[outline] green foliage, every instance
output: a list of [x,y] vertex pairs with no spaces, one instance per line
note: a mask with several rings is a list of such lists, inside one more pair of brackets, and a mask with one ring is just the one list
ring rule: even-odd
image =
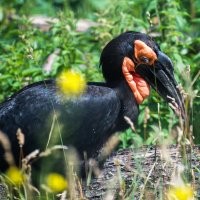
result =
[[[155,0],[151,1],[146,0],[141,7],[141,1],[124,1],[114,2],[113,5],[98,16],[98,21],[101,25],[94,29],[94,32],[98,39],[102,42],[102,46],[109,40],[113,37],[127,30],[143,31],[152,35],[160,45],[161,49],[173,60],[175,67],[175,72],[177,79],[184,87],[186,92],[191,100],[192,102],[195,95],[194,90],[200,91],[199,90],[198,86],[199,78],[194,84],[191,88],[192,80],[199,70],[198,67],[200,63],[199,54],[199,34],[194,27],[194,22],[197,23],[199,18],[199,12],[198,7],[195,7],[196,2],[191,1],[191,8],[196,9],[196,10],[190,12],[196,12],[192,19],[191,13],[186,9],[188,8],[186,3],[179,1],[172,0],[168,1],[167,0],[159,1]],[[162,103],[158,105],[158,103],[162,101],[158,95],[154,93],[149,99],[147,104],[150,106],[150,117],[146,128],[149,135],[151,135],[152,128],[149,124],[161,124],[163,132],[172,132],[172,128],[178,123],[173,113],[169,111],[168,107]],[[196,108],[193,114],[187,113],[192,119],[190,123],[193,124],[193,120],[198,119],[199,113]],[[139,121],[139,126],[137,131],[142,135],[144,131],[143,119]],[[199,107],[198,98],[195,98],[193,103],[195,107]],[[194,135],[198,134],[196,127],[194,123]],[[142,111],[146,107],[145,103],[140,107]],[[187,66],[190,65],[190,72],[187,72]],[[192,104],[188,109],[192,109]]]
[[[47,78],[55,77],[63,68],[72,68],[81,71],[86,74],[89,80],[93,81],[97,79],[101,79],[101,75],[96,73],[98,65],[95,69],[94,62],[98,63],[98,54],[91,55],[90,51],[94,44],[88,45],[90,38],[85,34],[76,32],[75,29],[76,20],[75,20],[72,12],[68,11],[66,14],[62,13],[58,14],[59,23],[53,24],[51,28],[48,32],[44,33],[37,28],[31,25],[26,17],[20,17],[13,21],[18,25],[15,29],[9,24],[4,33],[5,37],[1,37],[0,43],[1,49],[0,55],[1,89],[0,100],[1,100],[15,92],[25,85]],[[53,53],[57,49],[61,50],[54,63],[51,73],[46,73],[42,67],[44,64],[48,56]]]
[[[41,80],[54,77],[62,70],[68,68],[72,68],[85,74],[88,81],[102,81],[103,79],[99,69],[99,58],[101,50],[106,43],[114,37],[127,30],[141,31],[152,35],[159,44],[162,50],[173,60],[175,67],[175,73],[178,81],[183,85],[186,92],[190,96],[193,101],[194,110],[190,113],[192,121],[189,123],[194,124],[194,134],[197,135],[199,127],[198,119],[200,114],[198,97],[194,98],[194,91],[200,91],[200,82],[198,76],[191,88],[191,84],[199,70],[200,60],[199,46],[200,42],[200,32],[198,28],[200,23],[200,2],[193,0],[189,1],[173,0],[130,0],[124,1],[112,0],[105,0],[100,3],[96,1],[86,0],[71,0],[67,1],[61,0],[45,1],[39,0],[31,1],[25,0],[5,1],[3,0],[0,6],[0,23],[1,27],[0,34],[0,88],[1,92],[0,97],[0,102],[27,84]],[[152,126],[159,126],[164,133],[171,132],[174,127],[177,123],[177,120],[167,106],[156,93],[152,91],[153,95],[140,106],[141,114],[136,128],[139,135],[145,140],[155,131]],[[58,18],[57,23],[52,23],[50,29],[44,32],[39,29],[30,22],[29,18],[37,14]],[[91,19],[99,25],[97,25],[84,32],[76,32],[76,26],[77,20],[82,17]],[[139,136],[133,135],[129,129],[122,137],[122,146],[125,147],[135,143],[132,141],[141,141]],[[49,55],[55,52],[59,48],[59,52],[56,56],[50,73],[45,72],[44,65]],[[147,105],[150,109],[149,117],[144,111]],[[186,73],[188,64],[190,67],[190,72]]]
[[120,137],[121,141],[122,141],[120,146],[123,148],[129,148],[127,147],[131,148],[129,147],[137,148],[142,146],[143,144],[143,138],[138,134],[132,133],[134,132],[130,129],[126,130],[123,134],[120,134]]

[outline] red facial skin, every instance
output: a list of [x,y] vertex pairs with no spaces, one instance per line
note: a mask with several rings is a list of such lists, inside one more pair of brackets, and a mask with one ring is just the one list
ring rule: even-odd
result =
[[[139,74],[135,73],[135,65],[131,59],[127,57],[125,57],[123,61],[122,67],[122,71],[126,80],[130,87],[133,93],[138,104],[141,104],[150,94],[150,87],[149,85]],[[148,46],[143,42],[139,40],[136,40],[134,43],[135,50],[134,48],[135,55],[134,55],[137,61],[138,65],[141,64],[145,64],[151,66],[157,59],[157,57],[154,51]],[[145,57],[150,61],[147,63],[145,63],[141,60],[139,60],[143,57]]]

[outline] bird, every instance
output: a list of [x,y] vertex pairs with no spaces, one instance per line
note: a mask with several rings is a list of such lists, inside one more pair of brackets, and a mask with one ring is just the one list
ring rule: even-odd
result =
[[[37,149],[44,150],[47,144],[53,121],[55,114],[58,122],[58,130],[60,134],[57,139],[53,137],[53,141],[58,145],[61,137],[63,145],[74,147],[82,160],[86,153],[88,158],[95,158],[103,147],[105,143],[114,133],[126,130],[130,126],[125,119],[126,116],[135,124],[139,115],[139,106],[150,94],[151,87],[168,103],[177,115],[185,117],[184,100],[178,88],[178,84],[174,76],[174,67],[170,58],[162,52],[158,44],[151,37],[144,33],[131,31],[127,31],[116,37],[106,44],[102,51],[100,58],[100,64],[105,82],[89,82],[84,93],[78,98],[69,99],[63,98],[64,94],[56,92],[59,89],[54,79],[45,80],[26,86],[6,100],[0,104],[0,129],[9,138],[16,163],[19,163],[20,150],[16,134],[19,127],[22,131],[25,138],[25,143],[23,147],[24,156]],[[4,149],[0,146],[0,170],[4,171],[9,167],[4,158]]]

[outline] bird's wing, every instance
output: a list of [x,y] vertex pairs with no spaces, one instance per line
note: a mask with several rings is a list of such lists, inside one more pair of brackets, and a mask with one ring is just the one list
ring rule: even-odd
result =
[[48,144],[58,144],[73,145],[81,151],[102,145],[102,144],[109,136],[113,132],[116,120],[119,114],[120,106],[120,102],[115,93],[112,89],[102,86],[89,85],[86,92],[81,97],[74,99],[70,99],[58,92],[54,81],[43,82],[45,83],[33,84],[23,89],[0,106],[0,129],[7,133],[12,142],[16,144],[17,143],[16,136],[16,132],[17,128],[21,128],[25,135],[25,146],[28,152],[38,148],[43,148]]

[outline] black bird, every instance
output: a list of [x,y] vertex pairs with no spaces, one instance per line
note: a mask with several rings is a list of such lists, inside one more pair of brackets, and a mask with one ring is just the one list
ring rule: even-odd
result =
[[[100,59],[100,63],[106,83],[89,83],[85,92],[80,98],[68,100],[62,97],[65,95],[57,92],[59,89],[56,84],[55,80],[47,80],[32,84],[25,87],[0,105],[0,130],[6,134],[11,142],[13,152],[17,163],[19,159],[19,147],[16,135],[17,128],[20,128],[25,135],[25,144],[23,148],[24,154],[26,155],[36,149],[44,150],[48,141],[49,135],[55,115],[57,116],[56,121],[60,123],[54,126],[58,128],[54,128],[61,134],[56,141],[56,137],[52,136],[51,140],[60,145],[60,136],[64,145],[70,146],[74,146],[82,159],[85,151],[88,157],[95,157],[104,144],[113,133],[127,129],[128,125],[124,118],[125,116],[135,123],[139,114],[139,105],[149,94],[150,90],[150,86],[154,89],[174,108],[175,112],[181,114],[184,119],[184,108],[183,99],[178,89],[177,84],[173,72],[173,65],[171,61],[160,49],[154,40],[146,34],[130,31],[122,34],[110,41],[104,48]],[[8,167],[3,157],[4,150],[0,147],[0,169],[4,170]]]

